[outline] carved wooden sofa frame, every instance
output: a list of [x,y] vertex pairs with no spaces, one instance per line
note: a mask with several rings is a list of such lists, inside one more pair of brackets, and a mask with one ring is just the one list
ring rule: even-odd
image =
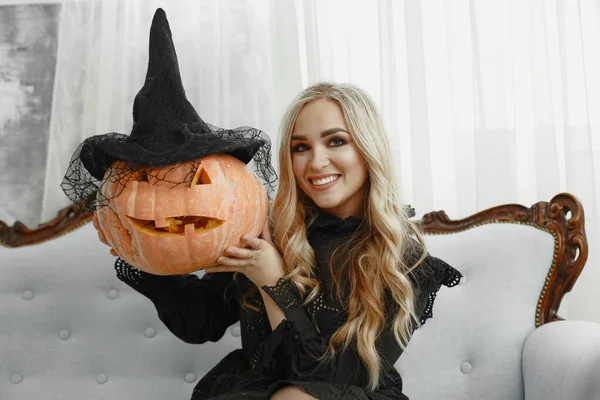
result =
[[[510,223],[531,225],[550,233],[555,237],[553,264],[548,273],[544,287],[539,297],[535,319],[536,328],[546,323],[562,319],[557,313],[563,298],[573,287],[584,267],[588,256],[588,247],[584,224],[585,220],[582,204],[575,196],[567,193],[561,193],[552,198],[549,202],[541,201],[529,207],[516,204],[501,205],[487,209],[464,219],[451,220],[444,211],[427,212],[419,222],[426,234],[449,234],[469,229],[481,225],[492,223]],[[61,236],[91,221],[92,217],[91,213],[83,211],[79,205],[71,205],[61,210],[54,219],[35,228],[29,228],[18,221],[11,227],[0,220],[0,244],[9,247],[18,247],[36,244]]]

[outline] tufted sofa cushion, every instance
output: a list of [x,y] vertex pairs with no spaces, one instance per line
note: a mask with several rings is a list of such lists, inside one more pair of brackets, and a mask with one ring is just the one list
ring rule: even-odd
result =
[[[112,266],[114,259],[97,239],[91,223],[61,237],[38,245],[12,249],[0,248],[0,399],[91,400],[188,399],[197,380],[229,352],[240,346],[239,327],[235,326],[217,343],[191,345],[180,342],[159,321],[152,303],[117,280]],[[418,330],[397,365],[405,380],[405,392],[413,399],[482,399],[486,398],[518,400],[523,398],[521,357],[524,339],[534,328],[536,304],[552,259],[554,242],[552,235],[529,226],[512,224],[491,224],[455,234],[426,236],[431,253],[449,262],[464,274],[465,279],[459,287],[440,290],[434,309],[434,317]]]
[[451,235],[432,235],[427,237],[430,252],[445,260],[463,273],[464,277],[458,286],[451,289],[442,288],[437,297],[432,319],[416,332],[397,365],[405,381],[405,392],[412,399],[433,399],[456,400],[473,399],[522,400],[524,396],[521,362],[524,341],[534,329],[537,302],[553,259],[554,239],[551,234],[527,225],[497,223],[485,225]]
[[90,223],[62,237],[38,245],[12,249],[0,248],[0,301],[2,313],[0,320],[0,399],[13,400],[27,399],[68,400],[188,399],[196,382],[228,352],[240,346],[239,331],[234,325],[219,343],[210,343],[200,346],[183,343],[172,335],[159,320],[151,302],[116,279],[113,267],[114,259],[97,239],[96,232]]

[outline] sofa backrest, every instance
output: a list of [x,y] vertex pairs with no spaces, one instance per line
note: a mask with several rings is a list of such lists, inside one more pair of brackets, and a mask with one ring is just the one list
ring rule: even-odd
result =
[[458,269],[464,276],[459,285],[452,288],[442,287],[436,299],[432,318],[416,331],[400,361],[398,367],[404,379],[406,393],[410,398],[455,400],[470,399],[523,400],[523,386],[521,370],[521,357],[523,344],[526,338],[535,328],[535,317],[537,302],[553,259],[554,241],[552,235],[530,226],[513,224],[489,224],[451,235],[427,236],[430,251]]
[[[108,248],[99,242],[88,217],[72,209],[60,215],[60,220],[34,230],[0,225],[0,237],[5,244],[18,247],[0,249],[0,399],[13,400],[32,398],[75,400],[188,399],[198,380],[227,353],[240,347],[239,327],[235,324],[218,343],[192,345],[181,342],[162,325],[151,302],[116,279]],[[569,256],[575,248],[563,242],[563,234],[568,230],[572,237],[583,233],[583,226],[567,227],[562,209],[556,213],[556,230],[546,224],[543,230],[528,217],[517,222],[499,207],[493,214],[485,213],[457,221],[449,220],[443,212],[427,214],[423,220],[431,253],[445,260],[462,272],[465,278],[458,287],[440,290],[433,311],[434,317],[418,330],[397,365],[403,376],[407,395],[416,399],[473,399],[478,398],[514,399],[522,399],[521,352],[524,339],[538,325],[553,320],[563,295],[572,287],[585,261],[588,246],[579,247],[579,259]],[[549,203],[518,209],[530,216],[559,203],[556,198]],[[564,194],[575,217],[579,216],[576,199]]]

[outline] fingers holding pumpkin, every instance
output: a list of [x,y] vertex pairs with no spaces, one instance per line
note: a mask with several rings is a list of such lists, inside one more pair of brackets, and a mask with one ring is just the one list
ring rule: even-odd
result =
[[257,276],[259,277],[264,274],[265,263],[263,259],[262,250],[255,250],[246,248],[234,247],[230,247],[225,250],[224,255],[217,259],[218,265],[205,270],[206,273],[235,272],[241,272],[254,282]]
[[229,247],[225,250],[224,255],[226,257],[222,257],[217,261],[221,264],[233,266],[252,266],[261,258],[261,253],[265,248],[266,242],[262,239],[250,236],[251,235],[244,235],[241,240],[244,243],[248,245],[248,247]]
[[217,259],[218,265],[214,267],[205,270],[206,273],[221,272],[247,272],[248,268],[256,267],[262,260],[261,254],[262,250],[251,245],[251,244],[260,246],[260,239],[252,238],[248,240],[242,240],[251,246],[249,248],[237,247],[233,246],[226,248],[222,256]]
[[100,225],[98,217],[96,213],[94,213],[94,216],[92,222],[94,227],[97,231],[100,239],[105,243],[106,243],[106,241],[104,233],[101,228]]
[[92,223],[95,229],[99,231],[100,230],[99,225],[98,217],[96,212],[93,213]]
[[244,235],[241,240],[253,249],[260,250],[264,249],[265,240],[248,235]]
[[205,273],[232,272],[238,272],[242,273],[255,284],[259,287],[266,285],[274,285],[284,274],[284,266],[282,258],[272,244],[265,240],[247,235],[242,236],[242,242],[248,245],[248,248],[238,247],[230,247],[226,249],[223,255],[216,260],[220,265],[207,269]]
[[[94,212],[92,222],[94,227],[97,231],[98,237],[100,241],[104,244],[108,246],[110,246],[106,239],[105,235],[101,228],[100,228],[98,219],[97,214],[98,213]],[[111,247],[110,252],[111,255],[115,256],[119,256],[117,252]]]
[[94,227],[97,231],[98,237],[100,241],[106,245],[108,245],[105,235],[101,228],[100,229],[98,218],[96,213],[95,212],[92,221]]
[[259,256],[256,253],[260,250],[255,250],[246,248],[234,247],[228,247],[225,251],[223,256],[219,257],[217,261],[221,266],[213,268],[214,272],[224,271],[222,266],[227,267],[234,267],[238,269],[244,267],[254,266]]
[[244,260],[245,259],[250,260],[254,260],[256,257],[254,252],[256,252],[254,250],[246,248],[234,247],[229,247],[225,250],[224,254],[227,256],[235,258]]
[[100,230],[98,230],[98,237],[101,242],[106,245],[109,245],[107,241],[104,233]]

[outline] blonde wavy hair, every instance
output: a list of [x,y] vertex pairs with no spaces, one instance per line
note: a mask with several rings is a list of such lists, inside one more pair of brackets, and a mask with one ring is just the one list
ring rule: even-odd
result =
[[[366,163],[368,178],[364,208],[363,223],[350,241],[335,251],[329,266],[336,283],[336,294],[348,313],[348,319],[332,336],[324,358],[331,357],[353,344],[368,373],[368,389],[376,390],[382,374],[381,359],[375,344],[387,321],[392,321],[392,331],[398,343],[404,350],[417,321],[414,308],[414,291],[407,274],[425,258],[426,253],[419,227],[410,220],[397,198],[398,188],[392,163],[393,155],[379,113],[370,97],[362,89],[350,84],[336,84],[323,82],[308,87],[297,96],[286,112],[282,121],[279,154],[280,182],[272,210],[273,239],[285,262],[287,276],[295,284],[307,303],[314,299],[321,289],[315,275],[315,254],[307,239],[306,222],[314,220],[318,211],[316,206],[297,185],[292,168],[291,149],[291,136],[299,113],[307,103],[320,99],[327,99],[337,104],[342,109],[346,124],[354,141]],[[418,240],[411,240],[423,248],[421,258],[413,265],[405,265],[411,236]],[[341,277],[346,277],[346,293],[342,294]],[[392,302],[393,316],[385,308]]]

